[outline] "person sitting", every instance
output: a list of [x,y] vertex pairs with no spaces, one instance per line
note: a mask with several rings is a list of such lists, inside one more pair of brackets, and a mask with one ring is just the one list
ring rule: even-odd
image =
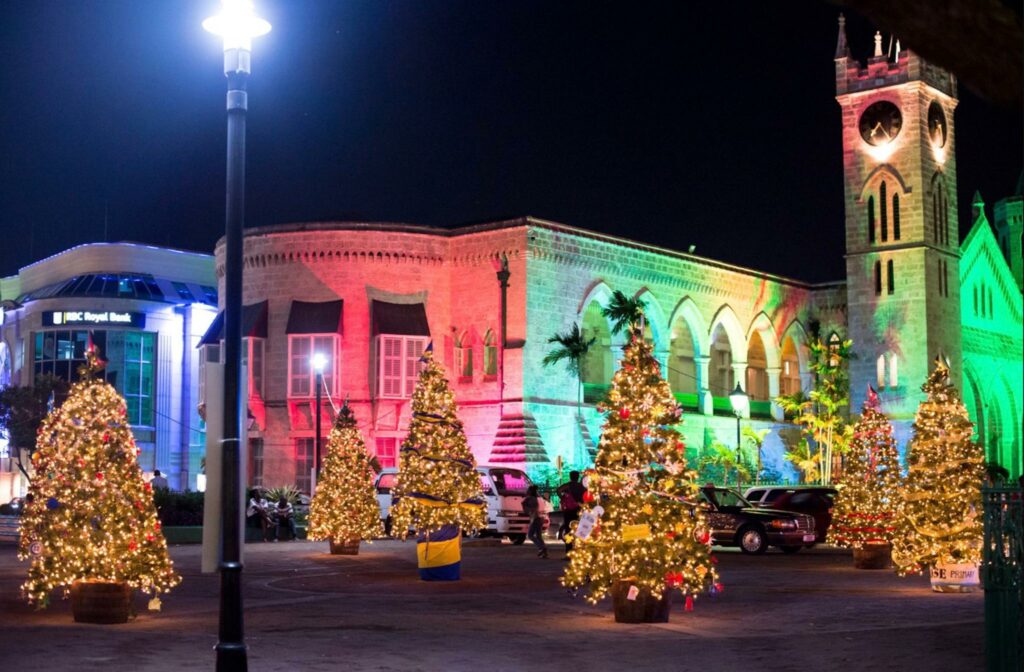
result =
[[246,512],[247,518],[251,526],[261,528],[264,541],[276,540],[276,531],[269,504],[263,495],[263,491],[258,488],[254,488],[251,492],[249,504]]
[[297,538],[297,533],[293,507],[286,497],[282,496],[279,500],[275,509],[278,527],[278,531],[277,535],[278,539],[282,538],[281,528],[285,527],[291,532],[291,539]]

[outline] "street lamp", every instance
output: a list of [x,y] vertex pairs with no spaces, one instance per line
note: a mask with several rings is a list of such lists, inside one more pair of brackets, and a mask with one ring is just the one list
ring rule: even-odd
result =
[[222,0],[221,13],[203,21],[204,29],[223,38],[224,70],[228,85],[227,98],[227,164],[226,187],[224,292],[224,405],[221,500],[222,514],[219,569],[221,576],[219,639],[216,648],[216,669],[220,672],[247,671],[247,654],[244,639],[241,583],[240,500],[240,431],[242,419],[241,379],[242,245],[244,218],[245,161],[245,125],[247,105],[246,85],[251,69],[251,39],[271,31],[270,23],[255,15],[251,0]]
[[321,466],[321,411],[323,380],[323,373],[328,361],[327,356],[322,353],[318,352],[313,354],[311,361],[313,367],[316,373],[316,385],[315,402],[316,406],[315,415],[315,460],[314,483],[318,482]]
[[747,414],[749,407],[749,397],[743,390],[738,381],[735,388],[730,394],[729,397],[733,412],[737,420],[736,432],[737,438],[737,485],[739,488],[740,483],[741,455],[741,419]]

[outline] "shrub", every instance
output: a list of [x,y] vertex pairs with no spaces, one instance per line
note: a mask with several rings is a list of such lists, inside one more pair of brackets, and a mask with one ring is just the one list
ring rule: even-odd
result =
[[161,524],[166,527],[175,526],[201,526],[203,522],[204,493],[187,491],[183,492],[176,492],[157,488],[154,492],[154,499]]

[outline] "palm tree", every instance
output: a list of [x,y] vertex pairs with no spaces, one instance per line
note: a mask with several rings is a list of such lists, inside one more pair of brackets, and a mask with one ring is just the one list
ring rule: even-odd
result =
[[642,334],[644,326],[644,310],[646,306],[645,302],[636,298],[630,298],[617,289],[613,294],[608,306],[601,309],[601,315],[612,321],[612,334],[616,334],[627,328],[632,332]]
[[749,426],[742,427],[742,435],[748,444],[752,444],[756,451],[757,462],[757,469],[754,480],[759,481],[762,470],[762,450],[764,442],[771,429],[766,429],[756,430]]
[[591,347],[597,341],[596,337],[586,339],[578,324],[573,323],[571,329],[564,333],[557,333],[546,341],[558,346],[546,354],[542,361],[543,366],[550,366],[565,360],[566,366],[570,373],[576,376],[578,383],[578,416],[582,417],[581,407],[582,403],[582,361]]
[[709,446],[708,451],[700,460],[702,464],[721,468],[723,477],[723,486],[728,488],[728,476],[731,471],[736,471],[737,480],[737,487],[745,479],[749,479],[750,475],[746,466],[737,460],[736,450],[716,440]]
[[821,453],[813,451],[806,439],[801,439],[792,449],[785,454],[784,459],[792,463],[801,472],[801,481],[804,483],[810,483],[818,480],[820,476],[820,469]]

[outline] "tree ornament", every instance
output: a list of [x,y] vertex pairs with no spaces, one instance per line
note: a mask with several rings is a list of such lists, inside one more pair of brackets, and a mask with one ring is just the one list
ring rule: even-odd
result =
[[49,497],[46,502],[46,506],[48,510],[55,510],[59,508],[60,504],[58,500],[54,497]]

